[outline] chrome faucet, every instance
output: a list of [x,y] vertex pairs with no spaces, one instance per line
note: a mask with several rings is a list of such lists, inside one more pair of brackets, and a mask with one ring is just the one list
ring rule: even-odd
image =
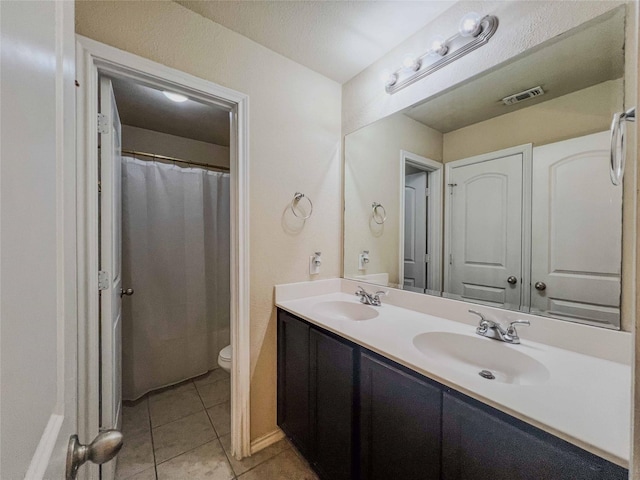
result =
[[364,304],[375,306],[379,306],[382,304],[379,296],[387,294],[383,291],[376,291],[374,295],[367,292],[359,285],[355,295],[360,297],[360,302]]
[[530,326],[530,322],[527,320],[516,320],[510,323],[506,329],[500,324],[494,321],[485,318],[483,314],[474,310],[469,310],[470,313],[480,316],[479,326],[476,329],[476,334],[501,341],[512,344],[521,344],[516,328],[517,325]]

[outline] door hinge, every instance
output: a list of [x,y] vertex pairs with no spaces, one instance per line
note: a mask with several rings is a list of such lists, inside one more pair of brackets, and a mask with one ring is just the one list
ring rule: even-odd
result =
[[457,183],[449,183],[448,185],[450,188],[450,192],[451,196],[453,194],[453,190],[457,185]]
[[98,133],[101,134],[108,134],[109,132],[109,120],[107,115],[100,113],[98,113]]
[[429,197],[430,193],[430,189],[431,188],[427,187],[425,189],[425,196],[428,197]]
[[449,264],[452,265],[453,263],[453,258],[451,253],[449,256]]
[[430,261],[430,256],[429,254],[425,254],[424,258],[424,262],[427,263],[431,262]]
[[109,276],[108,272],[104,271],[99,271],[98,274],[98,288],[100,291],[103,290],[107,290],[109,287]]

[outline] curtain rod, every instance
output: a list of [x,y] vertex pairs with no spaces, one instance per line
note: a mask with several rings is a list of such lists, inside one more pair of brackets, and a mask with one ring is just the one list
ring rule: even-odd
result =
[[163,160],[173,162],[177,162],[186,164],[210,169],[229,173],[229,168],[227,167],[216,166],[204,163],[189,161],[184,160],[172,157],[155,154],[151,153],[132,150],[124,150],[124,149],[120,152],[124,154],[138,155],[142,156],[151,157],[155,159]]

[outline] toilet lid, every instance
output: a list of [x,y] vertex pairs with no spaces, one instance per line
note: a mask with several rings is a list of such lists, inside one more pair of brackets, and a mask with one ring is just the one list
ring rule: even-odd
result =
[[228,345],[221,350],[219,354],[220,358],[224,360],[230,361],[231,359],[232,353],[232,349],[231,345]]

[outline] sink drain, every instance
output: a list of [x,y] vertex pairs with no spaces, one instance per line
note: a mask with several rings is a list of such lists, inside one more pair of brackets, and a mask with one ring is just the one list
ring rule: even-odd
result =
[[491,371],[487,370],[481,370],[479,373],[480,376],[486,379],[490,379],[491,380],[495,379],[495,377],[493,373]]

